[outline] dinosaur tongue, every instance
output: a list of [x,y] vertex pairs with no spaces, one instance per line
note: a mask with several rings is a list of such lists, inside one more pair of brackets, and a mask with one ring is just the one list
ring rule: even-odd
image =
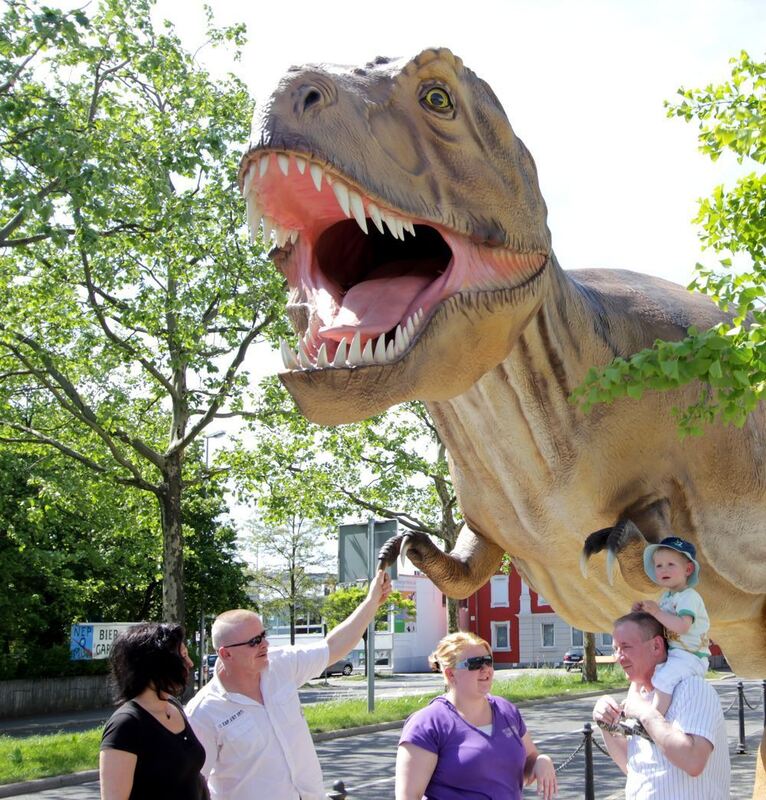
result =
[[357,331],[361,332],[363,340],[390,330],[400,323],[407,309],[417,294],[433,281],[435,273],[419,260],[415,266],[412,261],[390,263],[370,273],[368,279],[351,287],[344,296],[341,307],[330,323],[319,330],[320,336],[337,341],[354,335]]

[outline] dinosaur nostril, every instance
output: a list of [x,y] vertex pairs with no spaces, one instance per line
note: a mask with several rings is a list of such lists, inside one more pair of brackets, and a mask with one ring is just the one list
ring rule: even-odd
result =
[[321,101],[321,95],[319,91],[312,88],[305,94],[303,102],[303,110],[305,111]]

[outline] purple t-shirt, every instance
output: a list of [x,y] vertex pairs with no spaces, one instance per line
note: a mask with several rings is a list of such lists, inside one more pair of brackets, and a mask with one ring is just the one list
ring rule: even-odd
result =
[[405,722],[399,743],[410,743],[438,755],[438,762],[424,794],[424,800],[520,800],[523,786],[523,771],[526,755],[522,738],[526,732],[526,726],[517,708],[506,699],[487,695],[492,711],[493,726],[491,735],[484,733],[463,719],[449,700],[442,696],[434,698],[428,706],[412,714]]

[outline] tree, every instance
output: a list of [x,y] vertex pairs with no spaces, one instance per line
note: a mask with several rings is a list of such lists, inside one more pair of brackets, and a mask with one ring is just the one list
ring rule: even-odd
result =
[[740,178],[732,188],[716,187],[711,197],[701,201],[695,222],[702,226],[700,237],[704,245],[723,256],[718,270],[697,263],[696,275],[689,288],[708,294],[731,319],[705,332],[690,328],[685,339],[675,342],[660,341],[627,359],[618,358],[604,369],[592,369],[583,385],[573,395],[586,408],[624,396],[639,397],[645,389],[669,390],[698,380],[701,384],[698,401],[686,409],[677,409],[681,430],[688,434],[702,434],[705,425],[717,419],[741,427],[766,394],[766,176],[761,168],[766,162],[766,62],[757,62],[744,52],[732,61],[731,80],[699,90],[679,89],[681,101],[667,106],[669,115],[699,122],[699,148],[715,160],[725,153],[733,154],[739,163],[753,163],[760,170]]
[[[321,610],[329,631],[346,619],[364,600],[367,595],[367,586],[351,585],[337,590],[326,597]],[[386,603],[377,610],[374,620],[375,624],[375,630],[388,630],[388,616],[390,612],[404,615],[407,620],[414,620],[416,616],[416,606],[414,601],[404,598],[399,591],[391,591]],[[366,646],[367,640],[367,629],[362,636]],[[365,676],[367,673],[367,665],[365,661]]]
[[292,514],[283,525],[255,524],[247,543],[258,552],[259,560],[265,556],[268,566],[253,571],[252,578],[258,592],[258,605],[262,616],[279,615],[286,610],[289,616],[291,645],[295,643],[296,617],[298,613],[320,616],[323,596],[317,594],[317,570],[322,569],[326,570],[332,561],[321,549],[321,544],[326,535],[314,527],[306,519]]
[[[161,611],[161,534],[158,520],[149,496],[132,488],[110,486],[55,452],[23,453],[0,449],[0,574],[5,591],[0,599],[0,673],[5,677],[38,674],[56,674],[81,664],[68,665],[69,626],[75,622],[156,619]],[[241,604],[244,569],[232,556],[233,530],[215,523],[223,508],[221,490],[214,494],[207,487],[185,494],[184,507],[188,535],[185,547],[190,556],[186,580],[192,598],[203,588],[222,598],[222,608]]]
[[[163,618],[184,619],[182,500],[185,491],[209,480],[210,470],[186,456],[191,446],[214,420],[239,414],[244,409],[248,381],[241,368],[251,345],[282,317],[282,282],[263,257],[262,247],[247,244],[242,205],[234,186],[242,141],[246,141],[252,101],[242,82],[233,77],[215,83],[168,29],[157,33],[150,20],[150,0],[103,0],[90,19],[82,10],[63,12],[40,6],[33,0],[7,2],[0,29],[0,297],[4,311],[0,326],[0,441],[22,448],[34,444],[52,448],[118,486],[135,488],[153,496],[159,508],[163,535]],[[242,25],[215,30],[210,19],[210,41],[238,51],[244,40]]]
[[[276,492],[277,502],[271,507],[300,507],[301,513],[329,527],[335,526],[344,515],[358,515],[361,509],[383,518],[394,519],[405,529],[422,531],[442,540],[449,551],[454,545],[462,522],[448,471],[446,450],[425,407],[419,403],[408,403],[363,422],[331,428],[314,425],[303,417],[285,391],[275,380],[262,384],[262,395],[250,424],[258,443],[257,451],[240,454],[242,464],[239,473],[244,476],[241,488],[244,496],[255,493],[262,497]],[[452,600],[448,603],[450,630],[457,630],[456,604]]]

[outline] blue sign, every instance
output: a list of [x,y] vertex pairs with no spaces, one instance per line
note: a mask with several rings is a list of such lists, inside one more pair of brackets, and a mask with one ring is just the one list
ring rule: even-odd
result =
[[73,625],[71,629],[70,652],[70,660],[89,660],[93,658],[93,625]]

